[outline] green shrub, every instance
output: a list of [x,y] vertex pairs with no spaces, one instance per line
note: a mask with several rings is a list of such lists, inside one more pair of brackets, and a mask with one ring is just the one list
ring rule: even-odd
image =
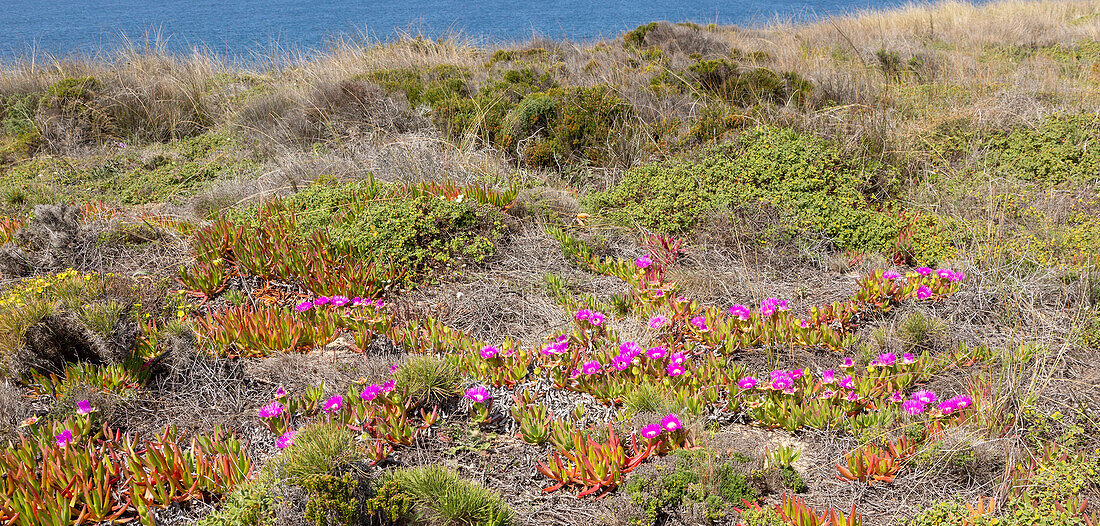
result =
[[687,69],[696,78],[696,87],[702,91],[743,106],[754,104],[761,101],[776,103],[784,103],[789,100],[801,104],[808,100],[813,90],[812,84],[794,72],[786,72],[778,74],[770,69],[759,67],[742,70],[737,64],[725,59],[700,60]]
[[436,526],[503,526],[513,523],[513,513],[497,492],[491,490],[478,483],[463,478],[453,470],[434,465],[395,470],[376,488],[375,495],[366,505],[369,510],[388,519],[393,520],[399,517],[412,523]]
[[310,495],[305,510],[305,519],[318,526],[350,526],[358,522],[359,508],[359,501],[354,496],[359,482],[346,473],[341,476],[337,476],[330,474],[316,474],[307,476],[301,480],[301,486]]
[[359,458],[359,451],[349,432],[338,422],[318,422],[300,430],[295,434],[293,442],[283,453],[278,465],[279,474],[283,478],[300,485],[310,476],[334,474]]
[[456,365],[447,359],[433,356],[415,356],[408,359],[395,373],[395,383],[397,388],[407,389],[409,399],[421,401],[429,405],[437,404],[458,395],[460,390],[461,373]]
[[624,47],[629,48],[640,48],[644,47],[646,34],[650,31],[656,30],[659,25],[655,22],[650,22],[652,23],[642,25],[633,30],[627,32],[623,35]]
[[988,150],[988,162],[994,173],[1031,181],[1055,185],[1067,182],[1081,183],[1100,180],[1100,151],[1094,147],[1100,140],[1100,118],[1092,115],[1052,115],[1035,128],[1018,128],[1006,133],[998,133],[987,139],[985,146]]
[[677,233],[691,230],[705,214],[760,202],[768,203],[780,210],[791,227],[821,233],[833,239],[839,247],[864,250],[881,250],[891,245],[897,234],[896,220],[890,215],[877,210],[863,191],[872,173],[887,169],[874,161],[845,154],[832,142],[784,128],[761,127],[744,134],[736,144],[712,150],[702,159],[679,159],[629,170],[618,185],[605,192],[594,193],[584,203],[589,209],[619,224],[638,225],[660,232]]
[[227,495],[217,510],[198,521],[198,526],[274,526],[278,502],[274,494],[274,487],[267,477],[263,473],[256,479],[235,489]]
[[678,508],[696,503],[702,503],[707,517],[713,520],[724,517],[729,506],[742,504],[742,500],[754,501],[757,495],[746,477],[728,462],[719,463],[714,453],[704,450],[689,451],[677,449],[674,453],[675,464],[672,470],[647,475],[636,474],[623,485],[622,490],[635,505],[643,508],[643,516],[630,519],[632,524],[646,525],[658,523],[659,517],[668,516]]

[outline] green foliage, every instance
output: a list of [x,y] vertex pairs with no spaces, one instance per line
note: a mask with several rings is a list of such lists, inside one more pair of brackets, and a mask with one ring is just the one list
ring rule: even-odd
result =
[[317,230],[325,230],[339,251],[355,258],[405,269],[410,280],[465,262],[482,263],[495,251],[494,243],[504,231],[497,211],[480,205],[473,200],[452,200],[429,195],[409,196],[393,187],[384,187],[371,179],[355,181],[321,181],[287,199],[286,206],[295,213],[299,226],[296,234],[307,240]]
[[766,506],[762,507],[750,507],[743,509],[740,513],[741,522],[746,526],[787,526],[788,524],[779,513],[774,506]]
[[790,101],[800,104],[807,101],[813,90],[812,84],[794,72],[784,72],[779,74],[769,69],[760,67],[743,70],[736,64],[726,59],[715,59],[711,60],[701,60],[688,67],[688,71],[696,78],[696,89],[743,106],[763,101],[781,104]]
[[756,494],[746,477],[728,462],[719,463],[714,453],[704,450],[678,450],[674,452],[675,466],[670,470],[647,475],[637,474],[628,480],[622,488],[633,504],[643,509],[643,516],[631,518],[631,524],[646,525],[659,523],[660,518],[670,515],[675,509],[697,503],[702,503],[707,517],[713,519],[724,517],[729,506],[742,504],[742,500],[755,501]]
[[796,493],[800,493],[805,492],[809,487],[799,472],[792,467],[788,465],[779,468],[779,476],[784,486]]
[[429,405],[437,404],[458,395],[461,378],[461,372],[455,364],[447,359],[433,356],[412,356],[395,373],[395,387],[407,389],[409,399],[422,401]]
[[[613,161],[608,145],[617,141],[617,134],[626,133],[625,125],[634,112],[631,105],[605,84],[588,87],[575,87],[553,90],[548,94],[554,99],[553,118],[547,118],[548,125],[545,138],[533,145],[526,158],[527,165],[545,167],[560,162],[566,162],[606,166]],[[549,102],[544,100],[532,101],[531,105],[544,111],[538,118],[546,118],[549,111]]]
[[358,522],[359,502],[354,496],[358,483],[350,474],[346,473],[339,477],[331,474],[316,474],[307,476],[301,480],[301,486],[309,493],[309,498],[305,512],[305,519],[318,526],[350,526]]
[[504,526],[512,523],[514,519],[513,513],[497,492],[491,490],[476,482],[462,478],[456,471],[435,465],[399,469],[392,473],[376,492],[376,498],[383,502],[368,502],[368,509],[383,510],[391,517],[397,515],[416,524],[439,526]]
[[875,161],[845,154],[835,144],[816,137],[781,128],[761,127],[744,134],[736,144],[712,150],[702,159],[682,159],[644,166],[628,171],[618,185],[605,192],[594,193],[585,202],[588,208],[619,224],[635,224],[660,232],[679,233],[691,230],[705,213],[765,202],[780,208],[791,229],[805,229],[827,235],[843,248],[877,250],[889,247],[896,236],[898,227],[893,217],[877,210],[863,192],[871,173],[887,169]]
[[898,335],[906,346],[906,351],[930,351],[935,338],[941,335],[944,330],[944,322],[940,319],[928,316],[919,310],[907,315],[902,321],[898,328]]
[[206,516],[198,522],[198,526],[274,526],[276,518],[276,513],[279,502],[273,492],[273,485],[265,474],[261,474],[259,478],[237,488],[226,496],[216,511]]
[[359,458],[359,451],[351,436],[340,422],[319,422],[300,430],[295,434],[293,442],[285,451],[279,461],[278,468],[280,476],[296,484],[300,484],[310,476],[333,474]]
[[650,31],[657,29],[658,25],[655,21],[650,23],[642,25],[633,30],[627,32],[623,35],[624,47],[631,48],[640,48],[644,47],[645,36]]
[[403,492],[399,480],[393,476],[383,478],[381,483],[376,483],[372,495],[364,501],[364,508],[369,515],[379,518],[386,523],[396,523],[405,517],[412,516],[413,503],[411,498],[408,494]]
[[87,326],[102,336],[107,336],[111,334],[125,309],[125,306],[116,300],[106,299],[106,300],[87,303],[80,305],[76,310],[77,318]]
[[989,150],[988,161],[991,168],[997,174],[1053,185],[1069,182],[1082,183],[1100,180],[1100,151],[1093,147],[1100,139],[1100,117],[1083,115],[1050,116],[1035,128],[1018,128],[1006,133],[998,133],[987,139],[985,146]]

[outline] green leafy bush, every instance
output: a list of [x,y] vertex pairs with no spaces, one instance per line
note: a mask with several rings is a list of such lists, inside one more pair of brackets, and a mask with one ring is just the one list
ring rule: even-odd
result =
[[1100,118],[1093,115],[1056,115],[1049,117],[1035,128],[1018,128],[1006,133],[998,133],[987,139],[985,147],[989,149],[988,159],[990,166],[996,173],[1031,181],[1053,184],[1072,182],[1080,183],[1100,180],[1100,151],[1094,147],[1100,140]]
[[888,169],[877,162],[846,154],[829,141],[783,128],[761,127],[744,134],[736,144],[712,150],[701,159],[686,158],[645,166],[628,171],[618,185],[607,191],[593,194],[584,202],[589,209],[617,223],[628,225],[636,224],[659,232],[676,233],[691,230],[706,213],[765,201],[783,211],[790,227],[821,233],[831,238],[842,248],[880,250],[889,247],[897,235],[898,226],[892,216],[877,210],[863,190],[873,173]]
[[258,478],[247,484],[240,486],[226,496],[218,510],[206,516],[198,522],[198,526],[274,526],[278,501],[273,491],[273,486],[265,471]]
[[724,517],[728,506],[742,504],[742,500],[755,501],[756,494],[746,477],[728,462],[719,463],[714,453],[704,450],[689,451],[677,449],[674,453],[676,459],[673,469],[647,475],[637,474],[624,484],[623,489],[633,504],[642,508],[644,516],[632,518],[631,524],[647,525],[659,523],[659,518],[668,515],[678,508],[701,502],[707,517],[713,520]]
[[701,60],[688,67],[688,71],[696,78],[696,86],[699,90],[743,106],[763,101],[778,103],[783,103],[789,100],[799,104],[805,102],[814,91],[811,83],[794,72],[784,72],[779,74],[767,68],[760,67],[745,69],[726,59]]
[[367,508],[377,514],[391,520],[399,518],[418,525],[445,526],[460,525],[467,526],[504,526],[512,523],[514,519],[513,513],[497,492],[491,490],[476,482],[462,478],[456,471],[434,465],[398,469],[385,478],[375,491],[375,496],[367,504]]
[[350,474],[346,473],[341,476],[329,474],[316,474],[308,476],[301,480],[301,485],[307,492],[309,496],[305,511],[305,519],[318,526],[349,526],[358,522],[359,502],[354,496],[359,482],[352,478]]

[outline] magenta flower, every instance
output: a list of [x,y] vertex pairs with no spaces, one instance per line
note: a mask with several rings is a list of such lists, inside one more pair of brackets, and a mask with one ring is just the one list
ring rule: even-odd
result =
[[956,272],[953,272],[951,276],[948,279],[953,282],[958,282],[964,280],[966,276],[965,274]]
[[927,267],[920,267],[916,269],[917,273],[922,276],[927,276],[931,274],[932,273],[932,269]]
[[649,325],[652,329],[656,330],[661,328],[668,323],[669,320],[665,317],[661,315],[657,315],[649,320]]
[[895,353],[882,353],[871,365],[886,366],[891,366],[895,364],[897,359]]
[[671,432],[680,429],[682,425],[677,415],[675,414],[670,414],[662,419],[661,423],[661,427],[666,430]]
[[647,254],[640,257],[635,260],[635,265],[640,269],[645,269],[651,265],[652,261],[648,254]]
[[908,400],[902,403],[903,410],[910,415],[916,416],[921,414],[925,412],[926,405],[922,402],[918,400]]
[[769,298],[762,301],[760,311],[763,316],[769,316],[776,312],[776,308],[779,301],[775,298]]
[[601,313],[595,312],[589,317],[589,322],[594,326],[600,326],[605,320],[605,316]]
[[399,368],[399,364],[395,363],[390,366],[389,370],[391,374],[394,374]]
[[599,362],[595,360],[593,360],[583,364],[581,368],[582,373],[586,375],[591,375],[595,374],[600,371],[601,366]]
[[809,327],[811,325],[810,324],[809,320],[804,319],[800,319],[799,322],[799,326],[804,329]]
[[666,372],[667,372],[669,376],[679,376],[685,373],[686,369],[682,365],[675,363],[669,363],[666,368]]
[[379,299],[374,302],[374,306],[379,309],[383,308],[385,306],[385,302],[381,299]]
[[619,355],[612,360],[612,366],[615,370],[619,371],[623,371],[627,369],[630,365],[631,359],[624,355]]
[[741,321],[746,321],[751,317],[751,312],[749,308],[743,305],[737,304],[731,306],[729,310],[730,315],[738,317]]
[[326,412],[333,413],[341,410],[343,405],[343,397],[340,395],[334,395],[327,400],[323,406],[323,410]]
[[779,390],[785,390],[790,389],[793,385],[793,381],[791,377],[787,376],[780,376],[778,377],[773,377],[771,384],[772,389]]
[[295,432],[291,430],[284,433],[277,438],[275,444],[279,449],[284,449],[292,445],[294,440]]
[[314,307],[319,307],[327,304],[330,302],[330,298],[326,296],[318,296],[313,302]]
[[894,391],[890,398],[891,402],[896,403],[902,402],[905,399],[903,394],[899,391]]
[[653,439],[660,435],[664,430],[661,424],[655,424],[650,424],[642,427],[641,432],[644,437],[648,439]]
[[707,325],[705,316],[695,316],[690,321],[691,324],[701,331],[707,331]]
[[850,357],[846,357],[843,361],[842,363],[842,367],[845,368],[853,368],[855,363],[854,364],[854,360]]
[[685,354],[681,353],[674,353],[670,355],[670,362],[679,365],[683,364],[686,360]]
[[382,385],[382,392],[384,393],[388,393],[392,391],[395,387],[395,381],[391,379]]
[[790,373],[790,377],[795,380],[797,380],[804,376],[804,369],[792,369]]
[[847,400],[850,401],[854,402],[859,400],[859,398],[858,394],[854,391],[850,391],[847,396]]
[[466,390],[465,397],[470,400],[477,403],[482,403],[491,398],[491,395],[485,387],[481,386],[477,386]]
[[580,321],[589,320],[592,315],[592,311],[588,309],[580,309],[576,314],[576,319]]
[[949,269],[940,269],[936,271],[937,276],[943,279],[949,279],[954,276],[954,272]]
[[635,342],[628,342],[621,343],[619,349],[620,355],[625,357],[629,360],[641,354],[642,350],[639,344]]
[[288,394],[287,393],[284,388],[279,387],[275,392],[275,397],[280,398],[284,397]]
[[363,389],[360,395],[361,399],[368,402],[372,401],[381,393],[382,389],[381,385],[376,384],[372,384]]
[[312,301],[306,300],[297,304],[295,308],[297,312],[304,312],[312,309],[313,305]]
[[852,375],[846,375],[839,384],[842,387],[846,389],[855,389],[854,379]]
[[357,297],[353,297],[350,301],[350,305],[353,307],[356,307],[364,305],[364,304],[361,297],[355,296]]
[[898,273],[894,271],[887,271],[883,273],[882,277],[885,279],[889,280],[893,280],[900,279],[901,275]]
[[919,401],[924,404],[929,404],[934,402],[938,398],[934,392],[925,390],[920,390],[922,391],[917,391],[912,394],[911,399]]
[[88,400],[82,400],[77,402],[77,408],[76,413],[80,415],[84,415],[88,414],[92,412],[92,408]]
[[971,398],[967,395],[959,395],[948,400],[942,403],[938,406],[943,415],[947,415],[970,406],[972,402]]
[[647,350],[646,353],[647,358],[654,360],[659,360],[664,358],[667,352],[665,348],[661,347],[654,347]]
[[822,372],[822,383],[826,385],[835,383],[836,379],[834,370],[827,370]]
[[902,356],[902,365],[908,365],[916,362],[916,357],[911,353],[904,353]]
[[746,390],[754,388],[758,384],[758,380],[752,376],[747,376],[740,379],[737,384],[740,389]]
[[498,348],[493,346],[489,345],[481,348],[480,354],[483,359],[489,359],[495,356],[500,352]]
[[930,288],[926,285],[922,285],[917,289],[916,294],[917,299],[927,299],[932,296],[932,292]]
[[262,407],[259,411],[259,416],[262,418],[272,418],[280,415],[283,411],[283,407],[278,401],[274,401],[269,404]]
[[74,440],[73,432],[67,429],[55,436],[56,443],[58,447],[62,448],[66,448],[67,445],[72,443]]
[[341,307],[346,305],[350,303],[350,301],[347,297],[338,295],[331,298],[331,304],[336,307]]

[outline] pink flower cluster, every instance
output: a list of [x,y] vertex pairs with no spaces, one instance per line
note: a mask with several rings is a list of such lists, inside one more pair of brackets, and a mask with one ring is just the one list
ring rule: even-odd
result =
[[579,321],[587,321],[594,326],[599,326],[603,324],[606,319],[604,314],[587,309],[581,309],[576,314],[576,319]]
[[781,301],[776,298],[767,298],[761,302],[761,306],[760,311],[763,316],[769,316],[777,312],[788,310],[788,304],[785,300]]
[[647,254],[640,257],[635,260],[635,265],[640,269],[645,269],[649,267],[652,263],[651,257]]
[[563,334],[558,336],[554,342],[542,348],[540,352],[544,355],[548,356],[565,353],[568,349],[568,336]]
[[466,398],[476,403],[482,403],[492,398],[490,392],[484,386],[475,386],[465,391],[465,398]]
[[751,309],[750,309],[744,305],[739,304],[735,304],[729,308],[729,314],[732,316],[738,317],[740,320],[745,321],[749,320],[751,315]]
[[371,384],[363,389],[360,394],[360,398],[365,401],[370,402],[374,400],[379,394],[391,392],[395,386],[395,380],[391,380],[381,385]]
[[641,432],[644,437],[648,439],[654,439],[666,431],[673,432],[682,428],[682,424],[677,415],[673,413],[668,415],[662,419],[660,423],[655,423],[642,427]]

